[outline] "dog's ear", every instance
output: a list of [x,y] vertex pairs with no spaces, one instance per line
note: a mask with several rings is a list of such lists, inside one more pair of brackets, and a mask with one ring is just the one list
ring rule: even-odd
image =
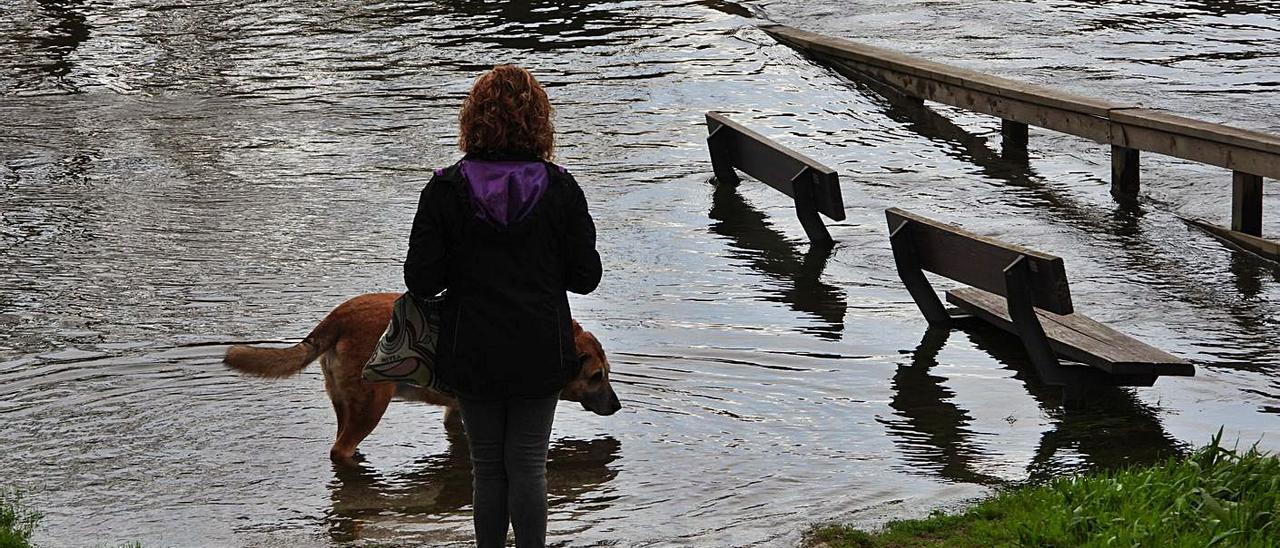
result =
[[582,334],[583,330],[582,326],[575,320],[571,320],[572,328],[572,333],[575,338]]

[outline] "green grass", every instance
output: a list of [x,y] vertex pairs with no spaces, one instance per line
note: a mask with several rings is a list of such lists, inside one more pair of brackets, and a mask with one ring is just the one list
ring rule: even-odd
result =
[[12,489],[0,489],[0,548],[31,548],[30,538],[41,518],[40,514],[30,509],[25,505],[19,492]]
[[1052,547],[1153,546],[1160,547],[1207,546],[1259,547],[1280,545],[1280,458],[1251,447],[1246,451],[1223,448],[1220,430],[1209,445],[1186,457],[1170,459],[1160,464],[1056,479],[1040,485],[1026,486],[1004,491],[958,515],[935,514],[926,519],[899,521],[888,524],[883,531],[871,534],[841,525],[826,525],[810,530],[804,541],[807,546],[850,547],[953,547],[1024,546]]
[[[0,548],[35,548],[30,539],[42,518],[42,515],[28,506],[24,501],[20,492],[15,489],[5,488],[0,488]],[[141,543],[136,541],[117,546],[117,548],[144,548]]]

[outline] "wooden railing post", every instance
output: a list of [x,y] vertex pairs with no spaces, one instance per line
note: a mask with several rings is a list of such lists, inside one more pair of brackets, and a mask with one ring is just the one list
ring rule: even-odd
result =
[[1140,173],[1139,150],[1116,145],[1112,145],[1112,181],[1111,194],[1118,197],[1129,198],[1136,197],[1139,191],[1140,183]]
[[1232,213],[1231,228],[1236,231],[1259,237],[1262,235],[1262,208],[1263,182],[1261,176],[1234,170],[1233,178]]
[[1002,119],[1001,129],[1002,139],[1001,155],[1007,159],[1020,160],[1027,160],[1027,149],[1029,138],[1029,132],[1028,124],[1018,122],[1006,119]]

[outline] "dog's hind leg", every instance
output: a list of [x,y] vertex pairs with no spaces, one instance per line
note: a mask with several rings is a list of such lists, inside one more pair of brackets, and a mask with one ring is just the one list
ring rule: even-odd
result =
[[345,409],[338,414],[342,419],[337,438],[330,452],[331,459],[346,460],[353,458],[357,447],[376,427],[386,410],[395,392],[395,385],[388,383],[367,384],[358,394],[334,405]]
[[347,411],[331,378],[326,367],[325,374],[325,389],[331,401],[335,414],[337,426],[337,438],[342,438],[347,422]]

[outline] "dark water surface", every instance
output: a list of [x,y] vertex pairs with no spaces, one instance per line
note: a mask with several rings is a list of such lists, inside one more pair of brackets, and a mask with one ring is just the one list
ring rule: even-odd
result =
[[[318,366],[278,383],[237,377],[219,365],[226,343],[298,340],[333,306],[361,292],[400,289],[400,264],[418,191],[431,170],[453,161],[456,109],[477,72],[496,62],[519,62],[539,74],[557,107],[561,159],[583,183],[597,220],[608,275],[595,295],[573,299],[575,314],[610,350],[623,412],[600,418],[566,404],[557,417],[550,467],[552,537],[558,546],[787,546],[808,523],[836,518],[867,524],[961,504],[997,486],[1095,467],[1149,460],[1205,442],[1216,429],[1275,450],[1280,399],[1280,267],[1226,249],[1178,218],[1229,216],[1229,173],[1180,161],[1144,156],[1144,198],[1136,208],[1119,207],[1109,196],[1107,148],[1033,129],[1030,168],[1000,161],[996,120],[940,107],[935,114],[906,109],[801,58],[754,28],[751,14],[1102,98],[1133,101],[1258,130],[1280,132],[1280,2],[1032,2],[818,1],[380,2],[0,0],[0,477],[0,484],[17,485],[48,515],[38,540],[53,547],[140,541],[150,546],[465,544],[471,534],[466,446],[446,439],[437,408],[397,403],[363,447],[363,468],[336,471],[325,456],[335,429]],[[1057,394],[1029,380],[1017,341],[986,329],[933,338],[893,272],[882,209],[899,206],[1064,256],[1078,309],[1196,363],[1197,377],[1161,379],[1154,388],[1099,393],[1085,412],[1063,413]],[[711,192],[702,114],[716,108],[840,170],[850,219],[830,228],[839,245],[830,256],[810,256],[786,198],[749,182],[738,195]],[[1280,235],[1280,216],[1270,215],[1263,232]]]

